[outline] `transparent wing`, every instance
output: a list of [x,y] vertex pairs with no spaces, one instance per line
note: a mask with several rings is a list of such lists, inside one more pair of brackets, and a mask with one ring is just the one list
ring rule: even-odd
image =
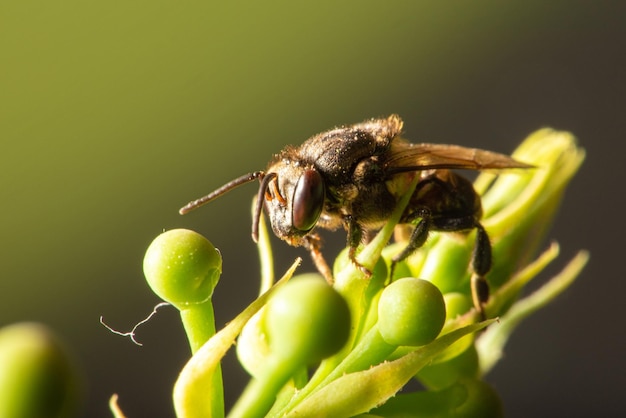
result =
[[480,149],[468,148],[455,145],[422,143],[414,144],[402,141],[397,141],[392,145],[392,149],[384,163],[385,169],[388,174],[393,174],[401,172],[434,169],[460,169],[475,170],[525,168],[532,168],[533,166],[516,160],[506,155]]

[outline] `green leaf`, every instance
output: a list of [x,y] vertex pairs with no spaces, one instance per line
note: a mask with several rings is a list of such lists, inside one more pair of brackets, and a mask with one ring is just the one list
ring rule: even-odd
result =
[[286,414],[287,417],[348,417],[364,413],[381,404],[398,392],[419,370],[430,362],[433,358],[447,347],[464,336],[477,331],[495,322],[495,320],[490,320],[467,326],[440,337],[431,343],[416,350],[396,360],[389,362],[384,362],[367,370],[348,374],[341,377],[314,393]]
[[479,353],[481,369],[482,374],[486,374],[502,357],[503,349],[509,337],[521,322],[524,319],[553,300],[557,296],[570,286],[578,276],[588,261],[590,255],[585,251],[580,251],[560,273],[532,294],[516,302],[507,313],[500,319],[500,326],[490,328],[477,339],[476,346]]
[[210,418],[215,416],[211,406],[216,402],[222,402],[222,400],[211,399],[207,394],[211,393],[210,389],[214,373],[228,350],[234,343],[246,322],[264,305],[271,294],[290,279],[301,260],[297,259],[283,277],[269,290],[254,301],[241,313],[226,326],[205,343],[193,356],[183,368],[175,385],[173,394],[176,413],[178,418]]

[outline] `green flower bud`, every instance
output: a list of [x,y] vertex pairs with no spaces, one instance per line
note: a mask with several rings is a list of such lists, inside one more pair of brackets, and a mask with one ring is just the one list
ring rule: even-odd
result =
[[[446,320],[441,334],[445,334],[461,326],[465,323],[470,323],[474,320],[466,317],[464,321],[459,322],[458,318],[472,309],[473,305],[470,297],[464,294],[452,292],[454,293],[448,293],[443,296],[446,306]],[[469,349],[473,347],[475,336],[473,333],[462,338],[441,352],[430,364],[435,365],[442,363],[449,363],[456,357],[461,355]],[[452,368],[457,367],[454,365],[448,365],[447,367]],[[447,383],[452,383],[453,379]],[[449,375],[453,373],[446,373]]]
[[453,320],[462,315],[470,311],[473,307],[472,301],[470,297],[462,293],[454,292],[447,293],[443,296],[446,304],[446,320]]
[[149,285],[156,294],[179,309],[183,309],[191,304],[201,303],[209,300],[221,274],[222,262],[220,252],[205,238],[196,232],[184,229],[176,229],[162,233],[151,243],[146,253],[143,266],[145,275]]
[[442,293],[465,291],[469,294],[469,284],[470,272],[468,267],[470,264],[471,253],[474,243],[473,237],[475,237],[474,232],[466,237],[460,234],[440,233],[436,243],[432,248],[425,250],[426,257],[419,271],[419,277],[423,277],[438,287]]
[[457,418],[499,418],[504,417],[504,414],[501,400],[493,388],[485,382],[477,379],[461,379],[450,388],[455,391],[457,396],[452,396],[451,402],[457,402],[456,407],[447,416]]
[[237,341],[236,348],[237,356],[241,365],[251,375],[257,377],[261,372],[271,353],[266,332],[262,323],[265,309],[263,308],[253,316],[245,325]]
[[248,417],[264,417],[273,405],[279,392],[292,377],[307,365],[325,358],[339,351],[347,341],[350,333],[350,313],[346,301],[318,274],[309,274],[294,278],[273,293],[266,306],[263,320],[270,347],[270,353],[263,367],[259,370],[233,408],[229,416],[233,418]]
[[318,361],[333,354],[343,347],[348,338],[350,330],[350,314],[345,300],[317,274],[311,274],[294,278],[271,297],[266,308],[265,317],[265,324],[272,353],[282,358],[297,359],[305,363],[310,363]]
[[0,328],[0,417],[41,418],[59,418],[75,416],[78,397],[77,377],[74,368],[62,343],[45,326],[34,323],[20,323]]
[[[445,388],[462,378],[478,378],[479,374],[479,367],[478,354],[476,349],[473,345],[465,346],[466,349],[455,356],[445,361],[434,362],[420,370],[416,376],[425,387],[436,390]],[[472,336],[465,336],[452,346],[459,344],[465,339]]]
[[433,341],[440,333],[445,322],[446,310],[443,296],[437,287],[425,280],[410,277],[397,280],[383,290],[378,305],[378,328],[383,339],[389,344],[401,346],[421,346]]

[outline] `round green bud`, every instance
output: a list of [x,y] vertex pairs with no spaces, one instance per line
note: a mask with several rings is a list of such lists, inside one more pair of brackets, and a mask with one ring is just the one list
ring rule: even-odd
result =
[[[471,298],[464,294],[456,292],[452,292],[444,294],[444,301],[446,305],[446,321],[451,321],[464,314],[473,308],[473,304]],[[470,334],[463,337],[447,348],[437,356],[433,360],[431,364],[440,363],[448,361],[459,355],[468,349],[473,344],[475,335],[474,334]],[[447,322],[444,326],[444,331],[449,332],[453,329],[451,323]]]
[[437,242],[429,249],[421,269],[419,275],[427,278],[444,293],[452,292],[461,289],[469,277],[469,272],[467,267],[470,263],[471,253],[474,243],[467,238],[463,239],[454,234],[449,234],[441,233],[438,238]]
[[43,417],[58,418],[75,416],[79,394],[76,374],[72,363],[62,343],[45,326],[35,323],[19,323],[0,328],[0,417],[11,417],[36,418]]
[[174,229],[163,233],[154,239],[147,250],[144,258],[143,267],[144,273],[150,287],[159,297],[180,309],[184,309],[187,305],[205,302],[210,298],[221,274],[222,260],[219,251],[203,236],[193,231],[185,229]]
[[453,292],[444,294],[444,299],[446,306],[446,320],[452,320],[466,313],[472,309],[473,305],[472,301],[470,297],[462,293],[456,292]]
[[240,363],[243,367],[250,375],[255,377],[259,376],[270,355],[271,354],[265,329],[262,323],[265,311],[265,307],[250,318],[242,330],[237,341],[236,348],[236,352]]
[[451,386],[455,394],[450,400],[456,405],[454,412],[449,416],[463,418],[499,418],[504,417],[502,402],[496,391],[489,385],[485,382],[477,379],[462,379],[455,384]]
[[446,310],[443,296],[436,286],[425,280],[409,277],[393,282],[383,290],[378,305],[378,328],[381,335],[387,343],[400,346],[421,346],[433,341],[440,333],[445,322]]
[[425,387],[437,390],[445,388],[456,382],[462,378],[471,378],[476,379],[479,375],[479,363],[478,354],[474,346],[470,345],[463,351],[445,361],[434,362],[421,369],[416,376]]
[[295,277],[274,293],[268,302],[264,317],[264,321],[271,351],[273,355],[303,364],[308,364],[318,361],[335,353],[343,347],[349,336],[351,323],[348,305],[342,296],[336,291],[318,274],[308,274]]

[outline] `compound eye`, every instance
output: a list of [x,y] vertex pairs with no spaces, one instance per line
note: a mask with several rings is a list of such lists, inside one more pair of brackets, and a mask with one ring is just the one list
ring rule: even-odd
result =
[[309,169],[300,177],[295,188],[293,199],[292,214],[292,222],[294,227],[301,231],[306,232],[312,229],[318,221],[324,205],[325,191],[323,180],[320,174],[315,170]]

